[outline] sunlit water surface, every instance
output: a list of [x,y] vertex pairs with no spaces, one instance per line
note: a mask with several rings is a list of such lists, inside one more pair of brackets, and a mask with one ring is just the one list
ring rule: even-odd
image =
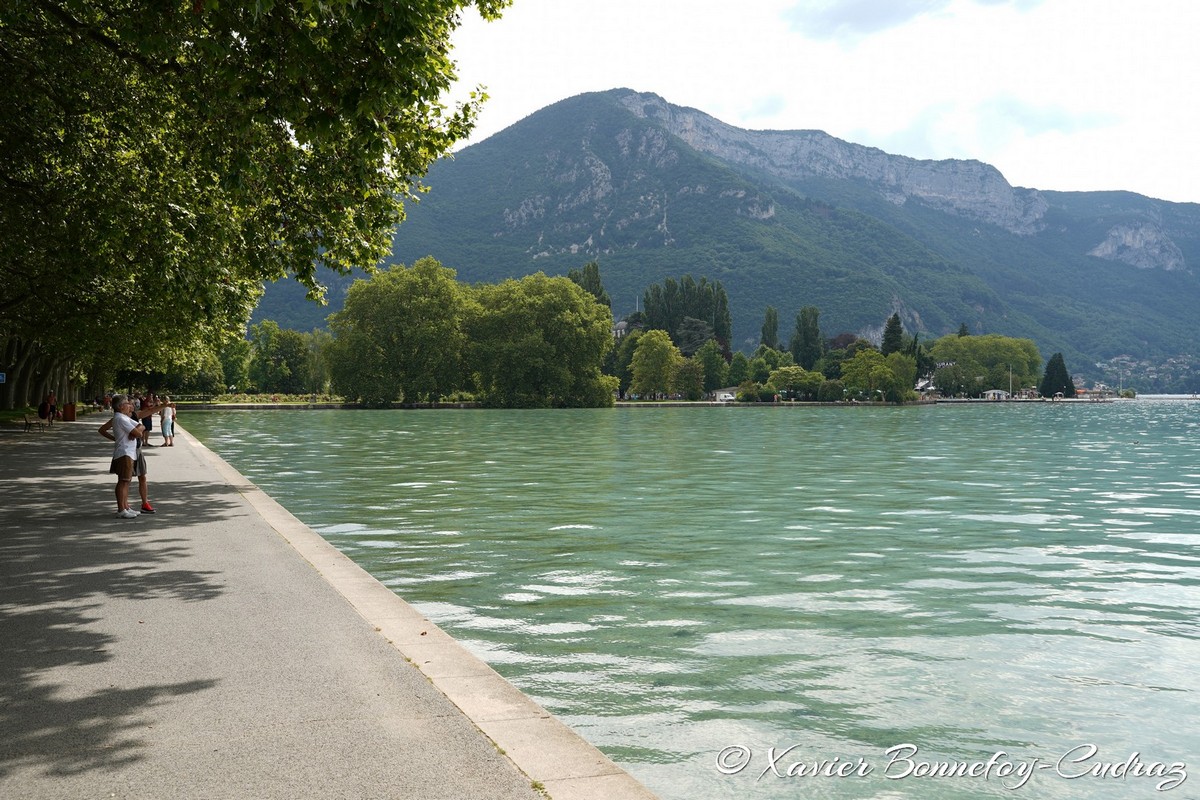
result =
[[[1090,405],[1044,404],[903,408],[731,408],[522,411],[219,412],[182,414],[181,422],[240,471],[664,798],[1057,798],[1200,797],[1200,713],[1200,402],[1138,402]],[[935,764],[972,775],[920,777]],[[1164,795],[1155,787],[1183,775],[1188,781]]]

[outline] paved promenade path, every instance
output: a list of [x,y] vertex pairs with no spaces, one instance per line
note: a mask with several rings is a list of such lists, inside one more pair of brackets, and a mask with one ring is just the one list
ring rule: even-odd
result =
[[115,519],[114,478],[106,473],[112,446],[95,432],[105,417],[97,413],[39,434],[9,425],[0,433],[0,798],[238,798],[409,798],[425,800],[585,800],[653,800],[652,794],[296,519],[186,433],[176,436],[176,447],[148,449],[150,498],[159,513],[128,520]]

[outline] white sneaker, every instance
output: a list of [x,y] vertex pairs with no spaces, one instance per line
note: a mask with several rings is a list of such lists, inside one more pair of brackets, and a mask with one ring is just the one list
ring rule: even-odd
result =
[[136,518],[141,517],[139,513],[130,509],[125,509],[117,513],[117,518],[128,519]]

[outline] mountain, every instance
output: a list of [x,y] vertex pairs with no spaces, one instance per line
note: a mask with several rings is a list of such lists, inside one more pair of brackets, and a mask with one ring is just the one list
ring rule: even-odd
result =
[[729,295],[736,350],[755,347],[767,304],[779,309],[781,338],[787,339],[800,306],[816,305],[826,336],[846,331],[877,337],[887,316],[898,311],[907,329],[927,340],[959,329],[1033,338],[1045,356],[1062,350],[1074,374],[1149,390],[1200,389],[1200,329],[1189,323],[1200,298],[1200,205],[1165,202],[1126,192],[1067,193],[1012,187],[992,165],[967,160],[918,160],[839,140],[819,131],[751,131],[735,128],[694,109],[675,106],[655,95],[620,89],[563,100],[431,167],[426,182],[432,187],[396,232],[394,259],[405,264],[431,254],[469,282],[493,282],[534,272],[561,274],[595,259],[618,317],[633,311],[647,286],[686,274],[722,281]]

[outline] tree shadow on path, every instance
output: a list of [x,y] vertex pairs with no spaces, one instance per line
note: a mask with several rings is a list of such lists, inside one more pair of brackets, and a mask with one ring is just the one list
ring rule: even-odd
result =
[[[22,436],[0,431],[0,496],[5,512],[0,521],[0,780],[19,770],[35,770],[47,775],[71,775],[92,770],[109,770],[141,760],[149,743],[145,736],[147,712],[180,696],[212,689],[219,683],[216,678],[167,683],[150,681],[132,665],[113,663],[122,637],[111,632],[130,614],[130,604],[165,602],[202,603],[222,595],[220,576],[216,571],[189,569],[181,562],[192,557],[194,549],[182,533],[202,517],[177,514],[165,524],[135,528],[112,518],[111,477],[103,473],[105,454],[93,441],[99,422],[83,429],[57,425],[51,434]],[[189,496],[202,495],[206,520],[234,508],[233,488],[217,484],[187,486]],[[162,497],[174,490],[165,483]]]

